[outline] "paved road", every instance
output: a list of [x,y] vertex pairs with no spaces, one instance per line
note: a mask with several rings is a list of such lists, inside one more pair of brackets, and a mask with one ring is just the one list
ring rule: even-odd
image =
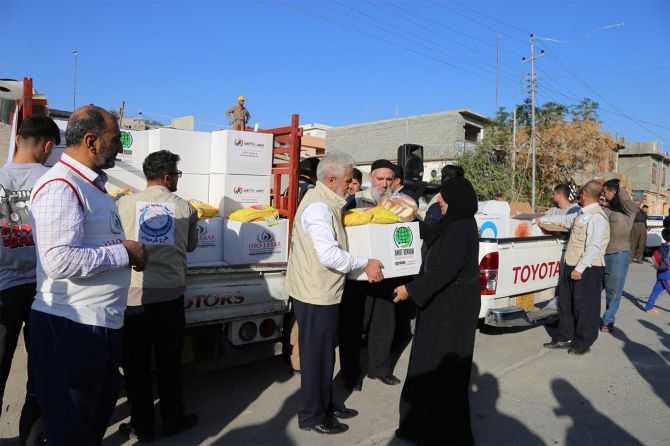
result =
[[[471,398],[473,427],[477,444],[506,445],[669,445],[670,438],[670,296],[661,296],[658,300],[660,315],[648,315],[641,311],[656,275],[650,265],[632,263],[614,334],[601,334],[590,353],[582,357],[573,357],[562,351],[548,351],[541,345],[550,339],[546,327],[505,330],[485,328],[477,333]],[[405,445],[393,436],[397,421],[400,386],[388,387],[376,381],[366,380],[362,391],[348,396],[347,405],[360,411],[359,417],[350,420],[350,431],[336,436],[325,436],[298,430],[296,414],[299,400],[299,378],[290,376],[281,358],[272,358],[247,366],[209,373],[189,374],[186,387],[187,407],[200,415],[200,422],[195,429],[172,438],[159,438],[155,444],[214,445]],[[17,366],[11,375],[0,421],[0,443],[15,444],[22,389],[22,355],[19,351]],[[121,399],[105,440],[106,445],[129,445],[135,442],[122,439],[117,432],[118,424],[127,420],[128,412],[125,399]],[[395,374],[404,379],[409,353],[407,349],[399,359]]]

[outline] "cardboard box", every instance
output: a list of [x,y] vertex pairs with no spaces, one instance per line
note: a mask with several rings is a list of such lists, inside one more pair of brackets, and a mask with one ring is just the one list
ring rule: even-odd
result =
[[119,190],[130,189],[131,192],[143,191],[147,186],[147,182],[142,170],[130,166],[125,169],[117,167],[105,171],[108,177],[105,187],[109,194]]
[[179,170],[186,174],[210,174],[210,152],[211,136],[209,132],[201,132],[186,130],[166,128],[160,128],[147,131],[149,133],[148,144],[148,154],[160,150],[166,150],[179,155],[181,159],[178,165]]
[[479,237],[484,238],[504,238],[508,237],[509,223],[510,219],[508,215],[482,214],[478,212],[475,216],[479,231]]
[[[383,273],[385,278],[415,275],[419,273],[422,261],[420,232],[418,221],[408,223],[384,224],[373,224],[345,227],[348,239],[349,252],[355,255],[368,258],[375,258],[380,260],[384,266]],[[349,279],[358,280],[367,280],[367,275],[360,269],[347,274]]]
[[213,217],[213,218],[198,220],[198,244],[196,249],[192,252],[187,254],[187,265],[210,264],[219,264],[223,262],[224,244],[223,232],[224,230],[224,219],[220,217]]
[[478,213],[490,215],[499,215],[510,216],[510,204],[505,201],[490,200],[478,202]]
[[248,207],[255,204],[260,204],[269,205],[272,181],[272,175],[267,175],[261,176],[245,175],[211,174],[209,185],[209,203],[219,209],[219,216],[226,217],[231,213],[236,210]]
[[225,249],[223,259],[226,263],[234,265],[260,263],[288,262],[288,234],[289,224],[287,219],[279,219],[277,225],[269,226],[263,222],[242,222],[225,219],[224,238]]
[[117,159],[115,169],[134,170],[138,170],[142,171],[142,166],[145,159],[149,152],[149,131],[141,131],[121,129],[121,139],[123,148],[123,152],[117,155]]
[[507,232],[509,237],[520,237],[541,236],[546,235],[538,225],[533,222],[533,219],[527,218],[518,218],[510,218]]
[[211,172],[222,174],[267,175],[271,175],[272,161],[273,135],[264,133],[229,130],[211,132]]
[[194,199],[207,203],[209,203],[209,182],[210,180],[209,175],[197,174],[188,174],[184,173],[178,181],[176,194],[185,200]]

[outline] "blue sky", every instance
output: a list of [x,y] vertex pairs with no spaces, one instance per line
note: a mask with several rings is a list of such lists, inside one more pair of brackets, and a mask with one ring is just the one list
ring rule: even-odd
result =
[[0,0],[0,78],[33,77],[35,88],[48,97],[50,107],[71,111],[74,97],[74,57],[71,51],[77,50],[76,104],[94,103],[108,109],[118,109],[125,100],[126,116],[142,115],[166,123],[173,117],[195,115],[196,129],[208,131],[229,126],[223,112],[244,94],[253,119],[262,128],[289,125],[292,112],[300,115],[300,123],[321,123],[337,126],[465,108],[492,117],[497,106],[511,110],[529,94],[524,76],[530,73],[530,64],[521,60],[530,56],[529,35],[535,34],[535,54],[546,53],[535,61],[538,105],[550,101],[573,106],[586,97],[598,101],[604,129],[631,142],[660,141],[665,151],[670,149],[670,0],[262,0],[120,1],[86,0],[50,1]]

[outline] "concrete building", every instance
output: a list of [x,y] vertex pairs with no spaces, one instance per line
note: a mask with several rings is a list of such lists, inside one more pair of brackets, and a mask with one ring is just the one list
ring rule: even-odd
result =
[[670,196],[670,181],[668,176],[670,163],[670,157],[667,152],[662,151],[660,142],[644,142],[640,143],[629,143],[618,152],[617,169],[628,181],[634,197],[642,199],[649,207],[649,214],[668,215],[668,203]]
[[442,165],[455,159],[465,151],[474,149],[476,143],[482,140],[485,126],[488,122],[487,116],[463,109],[436,113],[331,128],[326,130],[326,151],[338,150],[351,154],[356,160],[358,165],[364,170],[376,159],[385,158],[396,162],[398,147],[404,144],[417,144],[423,146],[424,168],[424,181],[439,180],[439,171]]

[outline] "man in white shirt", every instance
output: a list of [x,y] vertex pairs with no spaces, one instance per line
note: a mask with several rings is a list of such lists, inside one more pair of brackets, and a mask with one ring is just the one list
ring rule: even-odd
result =
[[298,208],[294,222],[287,274],[287,291],[293,301],[299,332],[301,375],[301,401],[298,417],[299,427],[304,430],[311,430],[321,434],[338,434],[346,431],[348,426],[336,420],[357,416],[357,410],[334,407],[332,400],[332,383],[337,342],[338,312],[346,274],[356,269],[364,269],[370,282],[382,281],[381,262],[376,259],[366,259],[349,254],[346,234],[341,219],[341,210],[345,203],[344,197],[352,176],[354,161],[350,156],[341,152],[329,152],[320,162],[317,169],[317,183],[315,187],[307,191]]
[[607,216],[598,203],[603,186],[596,181],[590,181],[583,186],[580,194],[583,205],[581,212],[550,217],[544,216],[538,220],[543,223],[554,223],[572,229],[562,264],[559,285],[558,311],[559,315],[558,332],[549,343],[543,344],[546,349],[568,349],[568,353],[574,355],[582,355],[589,352],[591,346],[597,338],[600,309],[602,282],[605,272],[605,253],[610,237],[610,228]]
[[69,120],[66,132],[66,149],[58,163],[39,179],[33,190],[31,201],[34,233],[38,256],[37,269],[37,291],[31,312],[30,343],[38,402],[43,412],[44,428],[49,444],[101,444],[121,389],[120,367],[123,318],[130,281],[131,267],[143,271],[147,258],[144,244],[126,239],[115,204],[104,188],[107,177],[103,170],[114,167],[116,156],[122,149],[118,123],[112,114],[99,107],[88,105],[75,110]]
[[54,121],[47,116],[36,114],[25,119],[18,130],[16,143],[17,149],[11,162],[0,168],[0,250],[0,408],[12,360],[23,324],[24,343],[28,354],[28,369],[27,392],[19,423],[19,443],[25,445],[32,426],[41,414],[34,394],[29,344],[29,317],[36,290],[35,266],[36,258],[33,233],[30,221],[30,198],[34,184],[49,168],[43,165],[56,145],[60,144],[60,130]]

